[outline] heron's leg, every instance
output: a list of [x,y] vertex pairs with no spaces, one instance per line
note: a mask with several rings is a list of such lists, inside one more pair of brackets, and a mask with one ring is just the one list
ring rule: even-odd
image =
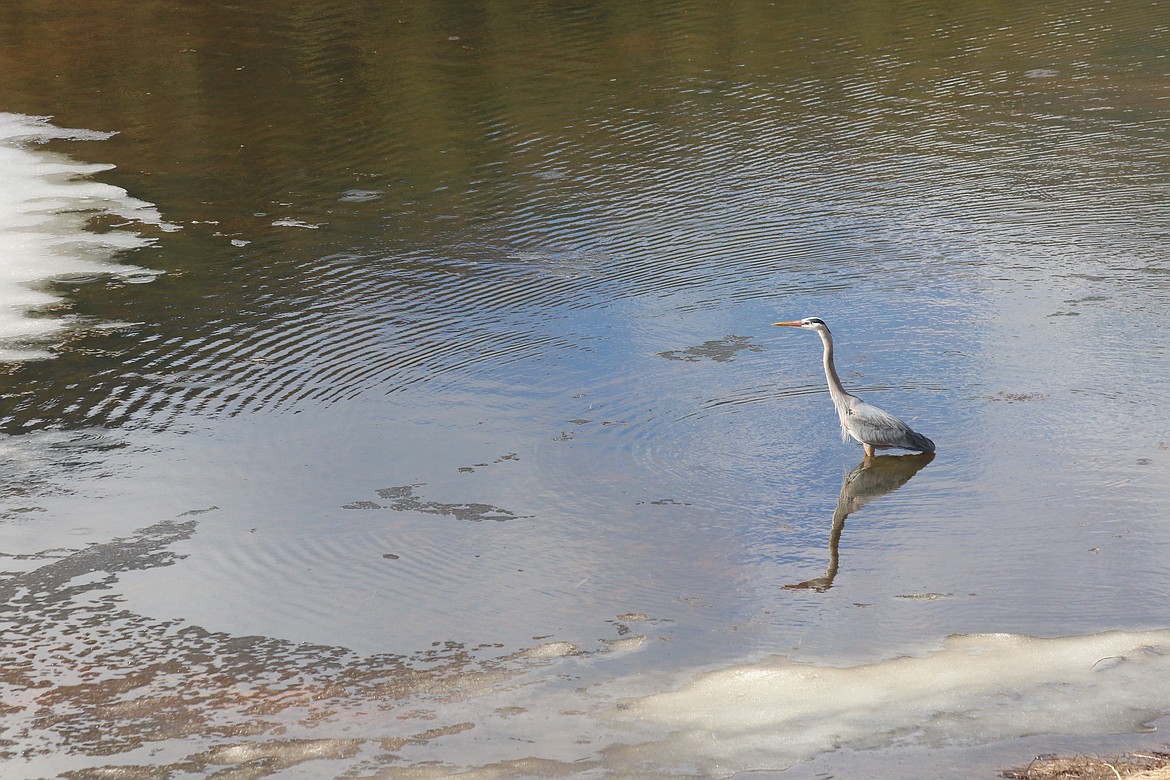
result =
[[872,444],[864,443],[863,442],[864,456],[866,460],[871,459],[875,456],[875,449]]

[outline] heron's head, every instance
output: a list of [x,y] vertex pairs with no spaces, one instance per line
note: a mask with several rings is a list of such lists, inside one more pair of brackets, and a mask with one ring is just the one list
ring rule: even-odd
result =
[[815,317],[807,317],[800,320],[777,322],[772,324],[779,326],[784,326],[795,327],[828,333],[829,331],[828,327],[822,319]]

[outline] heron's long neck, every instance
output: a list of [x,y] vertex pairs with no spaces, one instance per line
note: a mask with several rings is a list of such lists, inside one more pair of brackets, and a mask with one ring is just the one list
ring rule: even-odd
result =
[[841,411],[848,395],[842,384],[835,368],[834,359],[834,349],[831,335],[825,331],[818,331],[823,343],[823,365],[830,394],[836,407]]

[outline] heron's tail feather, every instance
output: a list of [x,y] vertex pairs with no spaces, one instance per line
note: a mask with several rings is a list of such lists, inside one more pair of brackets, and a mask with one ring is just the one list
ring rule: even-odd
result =
[[922,452],[927,452],[931,453],[935,452],[936,447],[933,441],[925,436],[912,430],[907,431],[908,445],[906,449],[916,450]]

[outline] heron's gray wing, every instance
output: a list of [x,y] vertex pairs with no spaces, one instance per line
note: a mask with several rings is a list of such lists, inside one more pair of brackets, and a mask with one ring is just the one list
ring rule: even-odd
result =
[[934,447],[930,440],[914,431],[904,421],[892,414],[853,396],[849,405],[846,424],[852,434],[861,441],[880,448],[890,447],[933,451]]

